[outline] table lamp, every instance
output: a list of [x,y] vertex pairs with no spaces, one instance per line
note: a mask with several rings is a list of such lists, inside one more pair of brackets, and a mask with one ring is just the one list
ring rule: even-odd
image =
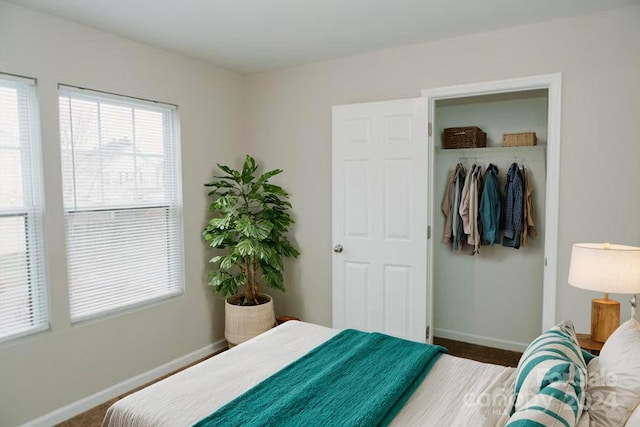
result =
[[[620,303],[607,297],[609,293],[628,294],[635,294],[640,293],[640,247],[611,244],[578,243],[573,245],[572,250],[568,281],[570,285],[580,288],[604,293],[604,299],[593,299],[591,315],[591,339],[603,343],[620,324]],[[633,317],[635,305],[635,296],[631,297],[632,313]]]

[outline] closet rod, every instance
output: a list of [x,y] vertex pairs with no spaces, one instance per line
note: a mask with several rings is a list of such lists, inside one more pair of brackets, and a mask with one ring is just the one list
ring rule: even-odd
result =
[[525,162],[525,158],[523,157],[519,158],[515,156],[512,158],[514,159],[514,163],[518,164],[519,166],[524,168],[526,166]]

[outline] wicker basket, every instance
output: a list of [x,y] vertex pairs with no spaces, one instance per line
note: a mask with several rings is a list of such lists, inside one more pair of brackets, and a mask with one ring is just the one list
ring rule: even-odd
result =
[[466,127],[444,128],[443,147],[447,149],[458,148],[473,148],[486,147],[486,133],[479,128],[474,126],[470,127]]
[[502,147],[528,146],[535,146],[537,141],[535,132],[525,132],[523,133],[503,134],[503,140]]
[[227,340],[230,348],[234,346],[250,339],[272,328],[276,323],[273,301],[270,296],[264,294],[260,294],[269,298],[269,302],[267,303],[254,306],[240,306],[229,303],[227,298],[225,301],[225,337]]

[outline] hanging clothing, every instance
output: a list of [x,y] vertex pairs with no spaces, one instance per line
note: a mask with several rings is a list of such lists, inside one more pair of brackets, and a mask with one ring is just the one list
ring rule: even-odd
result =
[[472,182],[472,177],[476,167],[475,163],[467,173],[461,195],[460,207],[459,208],[459,213],[463,223],[463,230],[466,235],[470,234],[471,224],[470,215],[471,217],[470,208],[470,189]]
[[458,170],[463,166],[459,164],[450,172],[441,209],[445,217],[445,221],[443,237],[443,243],[450,243],[452,240],[453,229],[452,227],[454,215],[453,214],[453,204],[455,196],[455,181],[458,174]]
[[483,225],[480,214],[480,203],[484,189],[484,174],[481,168],[478,172],[478,207],[477,216],[478,234],[480,237],[480,244],[484,244],[482,241],[483,229]]
[[509,169],[505,186],[505,209],[503,221],[503,226],[504,232],[502,245],[506,247],[512,247],[518,249],[520,246],[520,236],[523,224],[524,194],[524,189],[522,176],[517,163],[513,163]]
[[499,241],[499,235],[502,201],[499,187],[498,172],[498,168],[491,163],[487,168],[485,175],[484,185],[481,197],[479,210],[480,220],[482,224],[482,234],[483,244],[492,245]]
[[524,199],[523,220],[523,224],[521,232],[521,246],[525,247],[529,245],[528,239],[529,237],[533,238],[537,238],[537,231],[536,231],[533,213],[533,204],[532,189],[529,176],[529,173],[524,166],[521,171],[524,185]]
[[474,165],[471,176],[471,182],[469,186],[469,231],[467,239],[467,243],[473,246],[472,254],[478,253],[481,239],[479,228],[478,214],[479,208],[479,191],[481,179],[481,172],[482,168],[480,165],[476,166]]
[[461,249],[464,243],[464,236],[463,221],[459,213],[459,207],[460,209],[462,191],[464,186],[465,177],[464,168],[460,167],[455,179],[455,189],[453,207],[453,219],[452,223],[453,245],[453,249],[457,250]]

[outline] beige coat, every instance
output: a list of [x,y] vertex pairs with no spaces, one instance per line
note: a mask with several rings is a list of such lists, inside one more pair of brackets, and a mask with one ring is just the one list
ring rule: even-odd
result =
[[523,226],[521,232],[521,246],[529,246],[528,237],[537,238],[537,232],[535,227],[533,211],[534,211],[533,205],[532,190],[530,181],[527,170],[523,166],[522,173],[524,185],[524,198],[523,221]]
[[455,188],[454,184],[456,176],[460,167],[458,163],[455,168],[450,172],[441,209],[445,217],[445,221],[443,237],[443,243],[450,243],[452,236],[453,207],[453,203]]

